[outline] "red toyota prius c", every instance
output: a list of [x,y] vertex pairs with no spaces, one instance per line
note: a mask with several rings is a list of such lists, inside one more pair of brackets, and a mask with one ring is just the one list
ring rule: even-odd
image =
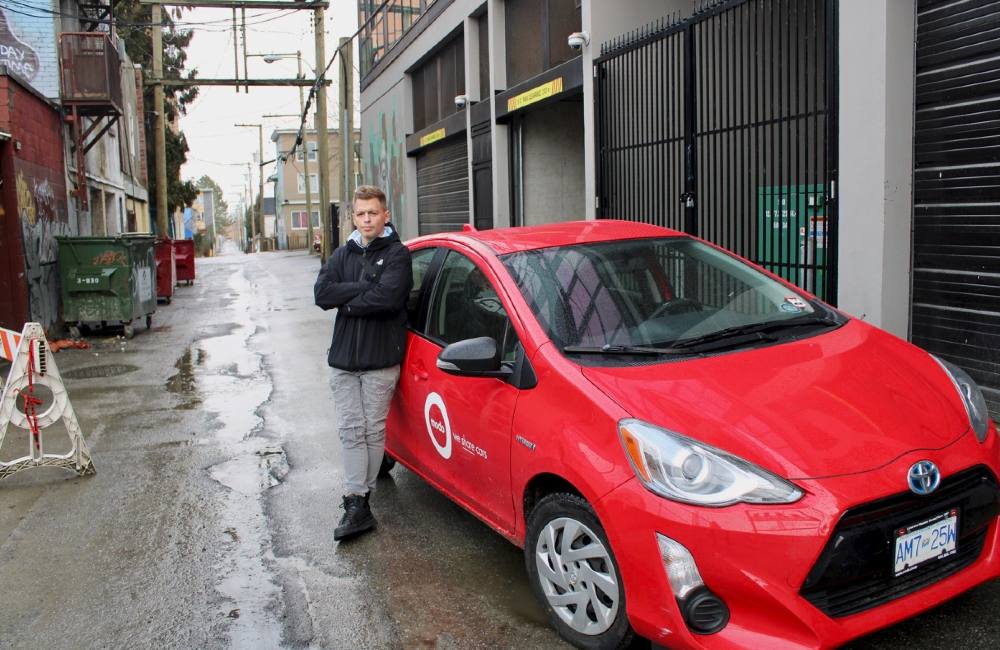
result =
[[410,335],[387,430],[387,453],[523,549],[530,585],[558,634],[580,648],[621,648],[638,635],[670,648],[830,648],[928,609],[1000,574],[998,539],[1000,440],[981,391],[965,370],[835,309],[765,270],[693,236],[634,222],[586,221],[531,227],[436,234],[410,240],[415,285],[408,301]]

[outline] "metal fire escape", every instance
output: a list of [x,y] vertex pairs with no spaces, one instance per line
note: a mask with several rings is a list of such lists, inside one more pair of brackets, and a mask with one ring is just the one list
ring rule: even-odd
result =
[[76,159],[76,185],[75,194],[80,210],[89,210],[89,195],[86,171],[86,154],[117,122],[123,113],[123,104],[121,59],[113,37],[113,8],[115,0],[108,0],[107,4],[80,4],[87,14],[80,19],[87,32],[63,32],[58,35],[61,66],[61,93],[67,121],[72,127],[72,152]]

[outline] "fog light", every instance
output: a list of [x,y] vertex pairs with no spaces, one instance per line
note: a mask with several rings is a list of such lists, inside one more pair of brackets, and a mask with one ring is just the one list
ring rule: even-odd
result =
[[693,558],[689,551],[682,545],[674,540],[657,532],[656,536],[662,559],[673,594],[679,601],[685,599],[692,590],[705,586]]
[[730,615],[728,608],[720,598],[706,588],[702,587],[691,592],[688,598],[683,601],[679,601],[685,621],[690,630],[698,634],[710,634],[715,633],[723,629],[729,621]]

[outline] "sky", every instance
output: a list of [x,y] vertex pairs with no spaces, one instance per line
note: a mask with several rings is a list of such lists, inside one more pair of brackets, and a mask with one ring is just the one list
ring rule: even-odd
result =
[[[204,175],[211,176],[222,189],[230,206],[239,203],[247,185],[247,161],[252,163],[254,198],[258,187],[256,160],[259,145],[258,128],[234,127],[235,123],[264,124],[264,161],[274,159],[275,150],[269,134],[276,128],[298,128],[297,117],[263,118],[264,114],[291,114],[300,112],[297,87],[250,88],[248,93],[224,86],[201,86],[199,95],[179,122],[189,144],[188,160],[181,170],[182,179],[195,180]],[[310,66],[314,66],[315,48],[312,26],[313,12],[247,9],[247,54],[294,53],[291,57],[268,64],[259,57],[249,57],[248,78],[294,78],[298,69],[294,52],[302,51],[304,74],[311,75]],[[187,69],[197,69],[200,78],[234,78],[232,9],[199,9],[184,13],[178,22],[189,23],[195,34],[187,50]],[[357,29],[357,0],[331,0],[326,15],[326,55],[328,60],[335,50],[340,37],[351,36]],[[328,89],[328,123],[331,128],[337,124],[337,67],[332,65],[329,72],[333,83]],[[265,196],[273,196],[273,184],[265,183]],[[274,172],[273,164],[264,167],[265,179]],[[240,68],[242,73],[242,41],[240,41]],[[355,70],[355,98],[357,94],[357,70]]]

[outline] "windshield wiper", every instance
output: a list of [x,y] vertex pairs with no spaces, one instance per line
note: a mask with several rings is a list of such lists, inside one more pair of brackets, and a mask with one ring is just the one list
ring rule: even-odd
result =
[[602,346],[585,346],[573,345],[565,346],[561,349],[564,353],[587,354],[626,355],[649,355],[653,356],[657,355],[672,354],[685,351],[676,351],[671,348],[662,348],[642,346],[616,345],[606,344]]
[[764,342],[773,342],[779,340],[774,336],[775,332],[802,326],[832,326],[839,325],[840,321],[824,316],[809,316],[792,319],[751,324],[726,328],[699,336],[673,342],[670,346],[676,349],[684,349],[697,348],[716,342],[724,342],[728,345],[743,345],[747,343]]

